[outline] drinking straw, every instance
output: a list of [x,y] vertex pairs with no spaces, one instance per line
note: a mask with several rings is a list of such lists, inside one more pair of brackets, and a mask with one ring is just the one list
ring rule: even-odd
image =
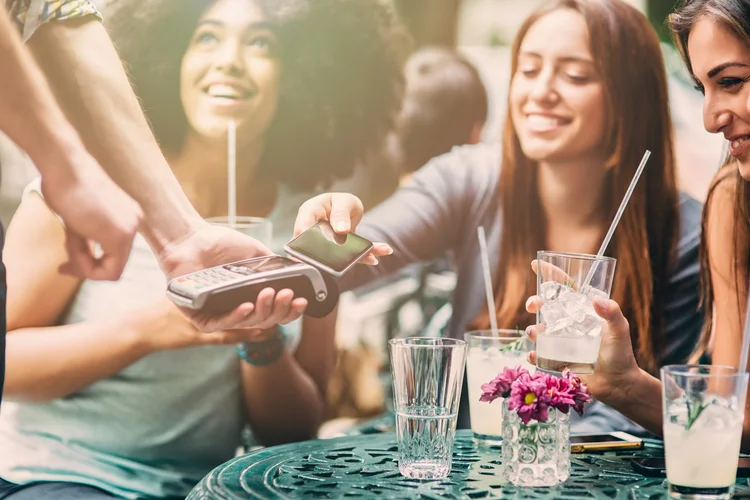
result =
[[605,252],[635,188],[649,158],[651,154],[650,150],[646,150],[633,178],[619,207],[607,233],[596,255],[597,259],[594,264],[590,269],[583,284],[581,285],[589,285],[598,265],[599,261]]
[[485,233],[483,226],[479,226],[477,229],[482,262],[485,288],[489,317],[493,336],[497,337],[499,335],[495,310],[490,266]]
[[230,121],[228,128],[228,220],[230,227],[235,228],[236,224],[236,125],[234,121]]

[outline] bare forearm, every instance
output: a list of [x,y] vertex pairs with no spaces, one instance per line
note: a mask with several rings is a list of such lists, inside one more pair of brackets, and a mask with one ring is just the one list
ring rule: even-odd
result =
[[661,382],[656,378],[643,371],[639,370],[632,381],[620,385],[618,389],[609,396],[600,398],[601,401],[610,406],[654,434],[661,435],[663,431],[662,397]]
[[324,415],[325,403],[323,396],[313,380],[299,365],[292,355],[287,350],[279,361],[269,367],[255,367],[247,363],[242,362],[242,372],[245,402],[253,432],[265,446],[314,438]]
[[39,28],[29,42],[29,46],[49,81],[54,82],[53,89],[67,117],[76,128],[87,148],[112,178],[141,205],[145,214],[145,222],[142,232],[156,253],[161,252],[167,244],[181,239],[189,234],[200,219],[173,175],[153,135],[131,87],[117,53],[103,26],[93,16],[79,20],[49,23]]
[[61,169],[65,167],[65,158],[83,148],[80,139],[58,106],[44,77],[31,56],[23,46],[20,39],[5,10],[0,7],[0,98],[0,128],[36,162],[42,174],[49,174],[44,169],[53,162],[47,161],[48,156],[56,156]]
[[67,396],[118,372],[142,358],[150,352],[146,343],[141,340],[137,325],[128,323],[121,318],[111,320],[81,323],[64,326],[20,329],[7,334],[7,363],[4,396],[10,400],[34,402],[43,402]]

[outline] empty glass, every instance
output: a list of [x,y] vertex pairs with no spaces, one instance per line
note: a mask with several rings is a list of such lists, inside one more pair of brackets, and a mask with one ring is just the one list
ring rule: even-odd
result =
[[454,440],[466,358],[466,343],[462,340],[433,337],[415,337],[390,340],[389,344],[392,370],[400,473],[406,477],[418,479],[433,479],[446,477],[450,473],[452,462],[452,449]]

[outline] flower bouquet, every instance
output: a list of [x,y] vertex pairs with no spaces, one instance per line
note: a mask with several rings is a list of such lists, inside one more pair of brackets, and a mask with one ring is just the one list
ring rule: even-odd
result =
[[586,386],[572,372],[565,370],[560,377],[539,371],[532,374],[522,367],[506,368],[491,381],[482,385],[481,401],[490,403],[499,398],[503,398],[503,438],[502,449],[504,474],[511,483],[524,486],[552,486],[565,481],[569,476],[570,470],[569,413],[571,408],[581,416],[586,402],[591,400]]

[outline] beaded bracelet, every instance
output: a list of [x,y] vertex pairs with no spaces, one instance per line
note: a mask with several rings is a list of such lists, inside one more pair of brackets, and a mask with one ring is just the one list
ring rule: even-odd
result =
[[242,360],[252,365],[261,367],[271,365],[279,360],[283,353],[286,342],[286,337],[278,327],[269,339],[259,342],[251,342],[243,341],[237,347],[238,354]]

